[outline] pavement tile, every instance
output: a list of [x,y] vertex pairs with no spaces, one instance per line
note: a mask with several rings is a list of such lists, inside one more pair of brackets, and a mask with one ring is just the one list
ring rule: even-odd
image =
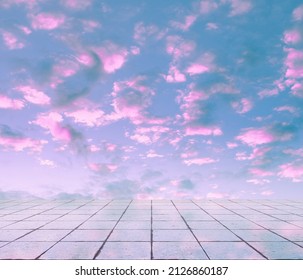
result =
[[150,259],[151,257],[151,246],[150,242],[106,242],[106,243],[100,253],[97,257],[96,259],[111,260],[111,259],[118,260],[124,260],[122,259],[129,260],[134,259],[138,260],[143,259],[143,260]]
[[73,229],[79,226],[82,222],[80,221],[67,221],[58,220],[51,222],[42,227],[41,229],[55,229],[53,230],[62,229]]
[[153,241],[178,241],[182,242],[189,241],[196,241],[196,240],[190,230],[179,230],[174,229],[170,230],[161,230],[156,229],[154,230],[153,231]]
[[214,229],[212,230],[219,229],[226,229],[223,225],[216,221],[187,221],[188,224],[191,229],[203,229],[207,230]]
[[121,215],[111,215],[101,214],[97,214],[95,215],[90,217],[89,220],[90,221],[118,221],[121,217]]
[[105,240],[110,232],[110,230],[93,230],[77,229],[65,237],[62,241],[105,241]]
[[50,260],[54,259],[55,260],[59,260],[57,259],[64,260],[81,260],[88,259],[92,260],[95,255],[95,254],[101,246],[103,242],[60,242],[56,244],[38,259]]
[[36,258],[44,252],[54,244],[54,242],[14,242],[8,244],[3,247],[0,248],[0,259],[34,259]]
[[151,228],[151,221],[124,221],[120,220],[115,229],[141,229],[150,230]]
[[192,260],[197,259],[205,260],[208,259],[206,255],[201,247],[198,242],[153,242],[153,258],[156,259],[173,259],[177,260],[192,259]]
[[296,229],[300,229],[300,227],[293,224],[288,223],[283,221],[260,221],[255,223],[259,224],[265,228],[274,230],[277,229],[283,230],[283,229],[287,230]]
[[64,236],[70,232],[70,230],[40,230],[40,229],[32,232],[18,240],[19,241],[58,241],[64,237]]
[[286,241],[285,239],[265,229],[260,229],[262,230],[234,230],[232,231],[243,239],[243,240],[248,241]]
[[244,220],[240,221],[222,221],[220,222],[228,228],[233,230],[234,229],[247,229],[251,230],[258,229],[262,229],[262,227],[253,222],[247,220]]
[[193,232],[199,241],[240,241],[240,239],[234,234],[230,231],[226,229],[218,230],[207,230],[193,229]]
[[151,231],[149,230],[145,230],[139,229],[137,230],[115,229],[110,236],[108,240],[109,241],[129,241],[127,242],[136,241],[150,241],[151,239]]
[[26,221],[22,221],[11,224],[5,227],[5,229],[19,229],[17,230],[26,229],[36,229],[40,227],[41,227],[47,223],[47,221],[30,221],[24,220]]
[[184,221],[169,221],[155,220],[152,225],[153,229],[188,229],[188,228]]
[[59,218],[58,217],[58,221],[82,221],[80,222],[86,221],[89,217],[90,219],[91,215],[74,215],[68,214],[63,216]]
[[113,229],[117,222],[115,221],[100,221],[96,220],[96,221],[89,220],[85,222],[78,228],[81,229]]
[[232,260],[247,259],[245,260],[254,259],[264,259],[264,257],[244,242],[201,242],[202,247],[203,247],[210,259],[215,260],[228,260],[226,259]]
[[302,260],[303,258],[303,248],[296,245],[290,242],[249,242],[250,246],[251,245],[264,255],[269,259],[298,259]]
[[286,238],[291,241],[302,241],[303,243],[303,229],[274,229],[273,231],[278,234]]
[[5,229],[1,229],[0,234],[0,241],[12,241],[30,232],[32,230],[21,229],[23,230]]

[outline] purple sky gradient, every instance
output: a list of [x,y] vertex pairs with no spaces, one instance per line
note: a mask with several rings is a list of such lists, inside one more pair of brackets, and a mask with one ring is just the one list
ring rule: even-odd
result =
[[303,6],[301,1],[221,0],[184,1],[178,0],[161,1],[33,0],[1,0],[0,5],[0,182],[0,198],[31,195],[41,197],[79,197],[153,199],[248,198],[303,198],[303,134]]

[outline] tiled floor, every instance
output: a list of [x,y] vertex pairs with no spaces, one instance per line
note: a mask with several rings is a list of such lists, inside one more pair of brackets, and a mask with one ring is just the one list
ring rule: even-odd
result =
[[31,200],[26,201],[6,200],[0,200],[0,259],[303,259],[303,201],[283,200],[138,200]]

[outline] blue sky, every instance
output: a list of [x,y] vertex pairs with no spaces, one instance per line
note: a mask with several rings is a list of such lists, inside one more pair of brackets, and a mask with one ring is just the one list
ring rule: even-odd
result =
[[29,196],[45,197],[82,197],[151,199],[252,198],[302,198],[303,164],[302,125],[303,85],[303,6],[301,1],[204,0],[200,1],[116,1],[70,0],[55,1],[45,0],[5,0],[0,2],[0,51],[1,55],[0,74],[0,197]]

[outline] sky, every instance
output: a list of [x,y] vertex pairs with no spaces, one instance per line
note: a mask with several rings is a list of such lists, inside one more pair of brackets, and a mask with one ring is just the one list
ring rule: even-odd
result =
[[0,0],[0,198],[29,197],[54,198],[141,199],[303,199],[303,1],[223,0],[168,0],[164,1],[120,0],[108,1],[86,0]]

